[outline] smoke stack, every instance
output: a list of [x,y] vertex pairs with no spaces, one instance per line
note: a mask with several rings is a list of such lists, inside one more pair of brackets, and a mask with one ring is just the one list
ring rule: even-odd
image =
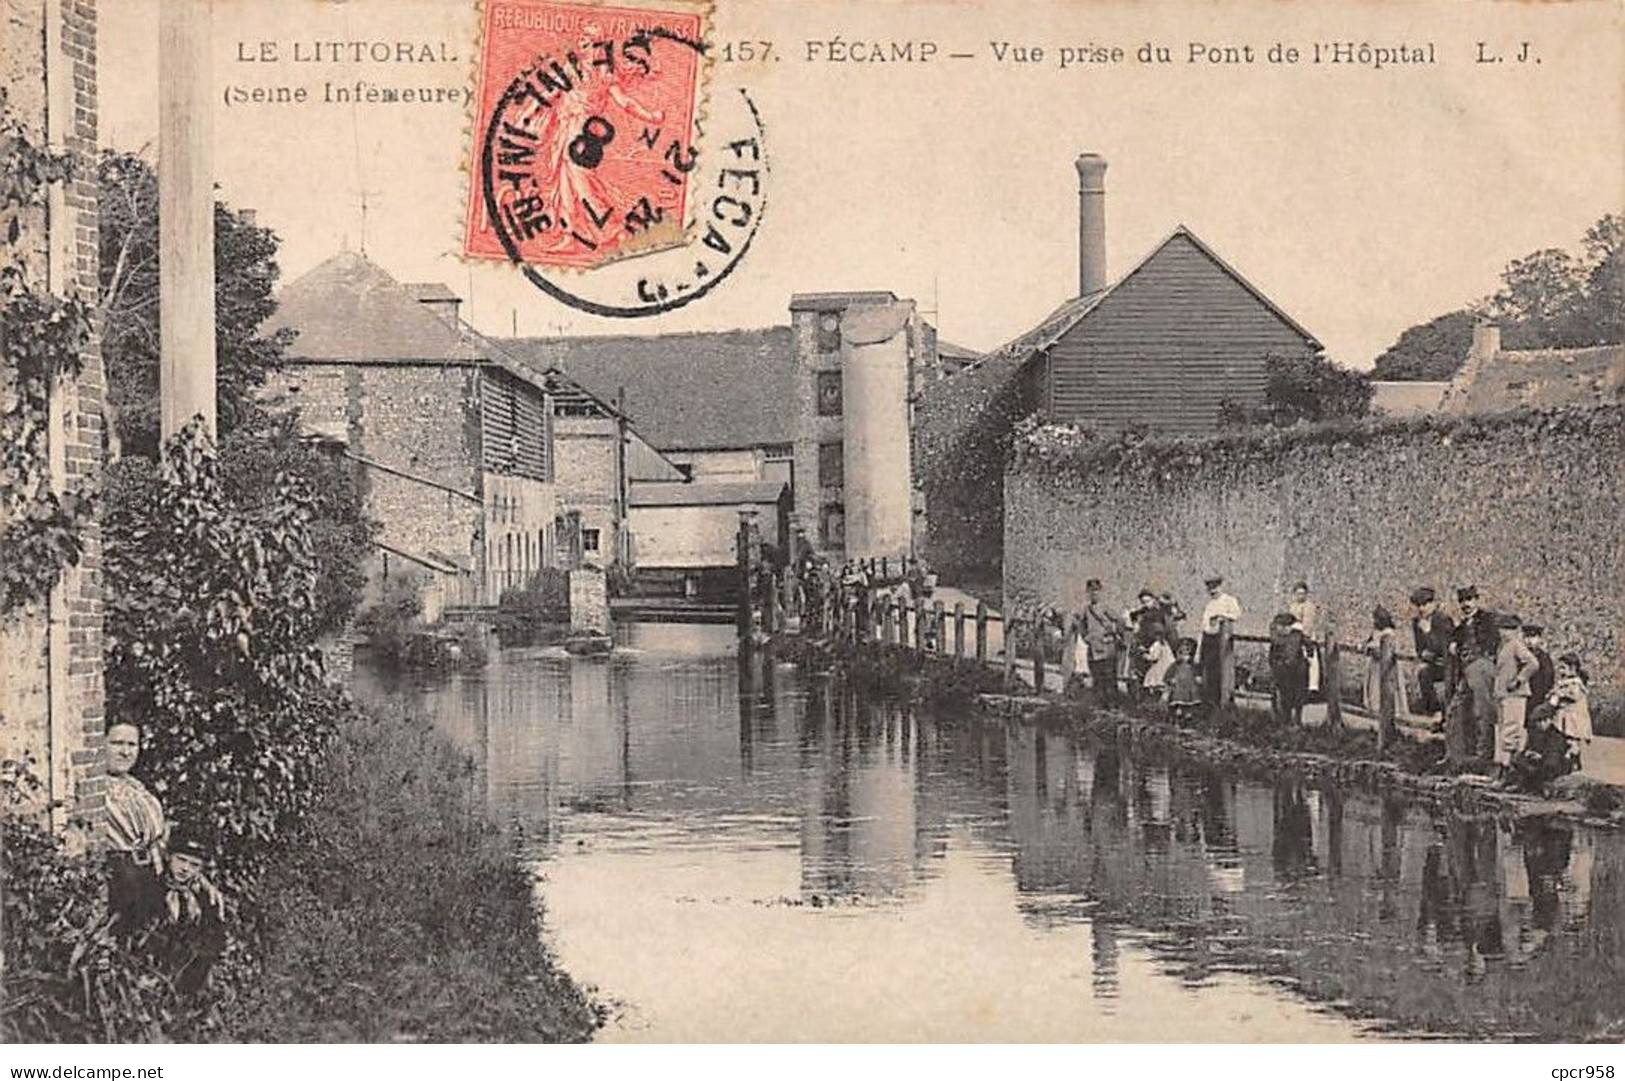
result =
[[1105,197],[1104,178],[1108,162],[1100,154],[1087,153],[1079,155],[1075,163],[1079,180],[1079,265],[1080,297],[1106,289],[1107,284],[1105,250]]

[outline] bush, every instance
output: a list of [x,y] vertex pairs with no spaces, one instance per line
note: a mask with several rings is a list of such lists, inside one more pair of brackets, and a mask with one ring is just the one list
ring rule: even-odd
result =
[[189,826],[211,841],[222,884],[235,893],[261,864],[278,832],[308,808],[315,762],[331,731],[336,692],[324,681],[317,642],[321,627],[317,562],[312,549],[308,493],[284,474],[271,482],[272,496],[250,512],[232,503],[222,486],[219,460],[194,427],[175,437],[161,467],[141,459],[125,459],[109,471],[105,528],[107,713],[111,722],[138,723],[147,737],[137,773],[161,800],[171,821]]
[[543,568],[529,587],[505,591],[500,598],[495,629],[504,645],[533,643],[545,636],[547,629],[568,625],[570,618],[569,572],[555,568]]
[[49,830],[36,778],[18,762],[0,766],[0,880],[5,881],[0,921],[4,931],[5,980],[0,985],[0,1042],[86,1042],[100,1040],[123,1042],[160,1039],[181,1008],[170,983],[149,956],[124,949],[113,933],[104,862],[98,857],[71,852],[61,837]]
[[543,943],[532,875],[520,866],[510,839],[487,819],[473,764],[426,723],[398,714],[379,716],[348,709],[319,780],[320,797],[313,813],[263,881],[262,960],[206,1037],[234,1041],[551,1041],[587,1039],[599,1021],[582,993],[556,968]]
[[390,667],[405,670],[438,671],[481,668],[489,661],[482,628],[472,624],[430,626],[422,622],[421,577],[409,574],[390,578],[378,603],[364,610],[356,621],[356,628],[363,636],[375,659]]

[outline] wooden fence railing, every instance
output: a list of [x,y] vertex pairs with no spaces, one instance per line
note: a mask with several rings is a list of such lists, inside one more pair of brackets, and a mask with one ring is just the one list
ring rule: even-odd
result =
[[[1073,641],[1082,633],[1077,615],[1058,624],[1051,618],[1005,618],[978,601],[973,609],[958,601],[948,610],[940,599],[929,602],[916,596],[908,603],[880,588],[854,588],[841,583],[824,593],[813,612],[799,611],[799,594],[793,582],[777,575],[761,606],[763,630],[778,634],[794,621],[845,642],[872,641],[977,664],[1001,666],[1007,685],[1014,685],[1018,674],[1030,669],[1034,688],[1047,694],[1051,664],[1057,668],[1063,690],[1077,673]],[[1419,663],[1417,655],[1399,650],[1386,637],[1376,652],[1340,641],[1329,631],[1317,641],[1327,725],[1341,726],[1351,705],[1343,700],[1344,663],[1351,654],[1379,667],[1380,700],[1357,709],[1378,721],[1379,748],[1386,749],[1397,736],[1398,704],[1392,692],[1400,662]],[[1220,636],[1221,704],[1235,701],[1236,646],[1269,646],[1269,637],[1235,632],[1225,623]],[[892,561],[872,561],[881,580],[893,568]],[[1061,646],[1058,656],[1050,656],[1057,636]],[[995,648],[992,639],[996,629],[1002,648]]]

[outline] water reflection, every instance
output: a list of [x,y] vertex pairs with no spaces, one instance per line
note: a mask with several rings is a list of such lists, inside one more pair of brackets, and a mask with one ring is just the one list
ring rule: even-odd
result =
[[1392,798],[1309,788],[1288,778],[1260,786],[1216,770],[1172,766],[1030,727],[926,717],[859,699],[838,679],[733,656],[730,628],[636,626],[608,660],[573,659],[553,650],[509,650],[483,674],[424,688],[391,687],[362,673],[362,691],[426,711],[475,758],[490,804],[519,830],[544,872],[550,926],[569,969],[628,1005],[611,1037],[665,1039],[820,1039],[1319,1040],[1421,1030],[1480,1037],[1601,1035],[1622,1021],[1617,975],[1624,924],[1621,840],[1535,819],[1512,824],[1431,814]]

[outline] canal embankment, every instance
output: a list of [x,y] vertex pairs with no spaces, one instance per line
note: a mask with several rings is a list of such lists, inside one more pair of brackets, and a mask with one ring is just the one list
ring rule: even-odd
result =
[[514,837],[495,823],[471,779],[473,768],[468,756],[426,721],[377,705],[348,710],[321,765],[317,797],[304,823],[277,852],[257,887],[253,961],[237,967],[199,1038],[234,1042],[548,1042],[589,1040],[602,1019],[588,997],[560,968],[543,938],[541,909],[532,872],[517,858]]
[[836,669],[865,689],[929,707],[939,719],[962,717],[989,723],[1013,722],[1062,727],[1093,740],[1112,740],[1136,754],[1223,767],[1240,775],[1266,779],[1289,772],[1310,784],[1333,784],[1407,795],[1428,803],[1513,818],[1544,814],[1603,828],[1625,828],[1625,786],[1583,777],[1570,778],[1557,799],[1495,789],[1449,772],[1435,744],[1403,734],[1379,757],[1376,732],[1348,725],[1279,727],[1267,711],[1238,703],[1192,728],[1174,724],[1153,707],[1102,709],[1063,694],[1036,694],[1030,685],[1008,682],[1007,673],[972,660],[884,642],[848,642],[782,633],[766,645],[777,659],[821,670]]

